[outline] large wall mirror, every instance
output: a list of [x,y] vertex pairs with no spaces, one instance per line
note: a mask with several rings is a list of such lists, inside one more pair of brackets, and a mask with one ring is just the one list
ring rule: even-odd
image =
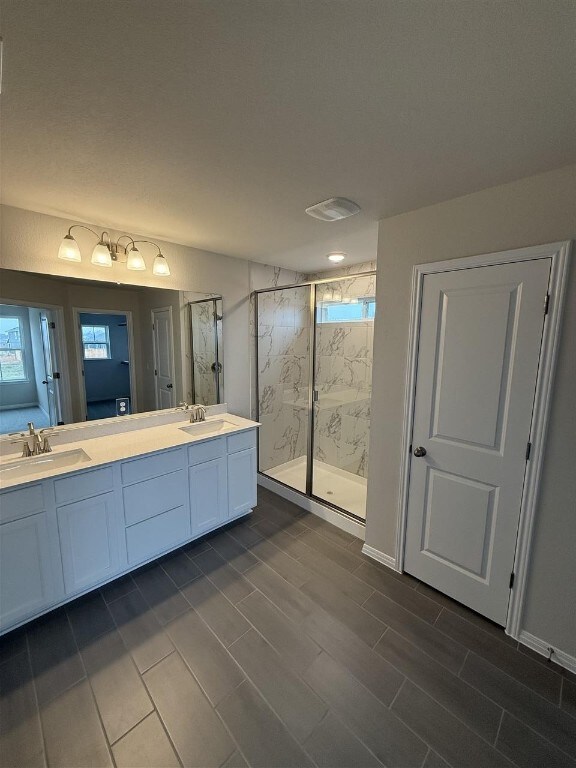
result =
[[37,427],[96,420],[173,407],[184,401],[209,405],[223,401],[222,336],[222,298],[211,295],[54,276],[1,269],[0,274],[0,434],[23,431],[31,420]]

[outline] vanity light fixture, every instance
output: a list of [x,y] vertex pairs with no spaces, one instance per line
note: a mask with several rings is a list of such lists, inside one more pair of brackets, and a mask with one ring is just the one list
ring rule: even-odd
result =
[[344,260],[346,255],[347,254],[345,254],[341,252],[336,252],[329,254],[327,257],[331,262],[338,263]]
[[[86,229],[99,239],[92,252],[91,263],[97,266],[106,267],[112,267],[114,263],[125,263],[128,270],[135,271],[143,271],[147,268],[144,258],[136,246],[137,243],[146,243],[154,246],[158,252],[154,259],[152,273],[158,276],[170,276],[169,266],[158,245],[152,241],[144,240],[134,240],[130,235],[121,235],[114,242],[107,231],[103,231],[100,235],[90,228],[84,225],[73,225],[63,239],[58,252],[58,258],[66,261],[81,262],[82,258],[78,244],[71,233],[74,228]],[[124,237],[130,242],[125,245],[120,242]]]

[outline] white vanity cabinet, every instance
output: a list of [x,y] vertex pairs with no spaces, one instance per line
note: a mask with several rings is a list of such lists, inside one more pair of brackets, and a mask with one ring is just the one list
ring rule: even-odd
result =
[[49,528],[54,528],[46,510],[42,484],[34,484],[24,488],[6,492],[0,499],[0,628],[13,625],[40,612],[57,598],[58,586],[54,571],[54,549]]
[[73,595],[113,577],[120,572],[123,564],[117,499],[114,489],[114,473],[111,466],[73,474],[72,476],[53,481],[65,591],[66,595]]
[[189,488],[192,528],[194,535],[200,535],[226,522],[228,518],[228,489],[226,451],[226,437],[220,437],[188,447],[189,479]]
[[0,492],[0,633],[107,582],[120,575],[224,524],[249,512],[256,505],[256,430],[252,428],[86,469],[79,470]]
[[228,436],[228,458],[229,520],[249,512],[256,504],[257,491],[256,468],[256,432],[253,430]]

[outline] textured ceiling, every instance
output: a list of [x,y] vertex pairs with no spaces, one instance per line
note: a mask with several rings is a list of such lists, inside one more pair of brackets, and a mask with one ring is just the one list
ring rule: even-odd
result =
[[[378,219],[550,169],[576,161],[576,3],[571,1],[389,0],[2,0],[2,33],[5,38],[2,133],[2,197],[7,204],[139,232],[214,251],[311,271],[325,266],[325,240],[334,247]],[[324,223],[305,216],[303,208],[335,194],[349,197],[362,205],[363,213],[344,222]],[[318,250],[301,257],[303,246],[318,241]]]

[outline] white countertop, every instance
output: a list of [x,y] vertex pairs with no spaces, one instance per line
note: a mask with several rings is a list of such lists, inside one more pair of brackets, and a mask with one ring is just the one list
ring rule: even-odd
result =
[[82,430],[71,429],[67,431],[55,432],[51,438],[52,452],[41,457],[0,459],[0,468],[18,465],[40,458],[47,458],[78,449],[82,449],[88,456],[90,460],[70,466],[48,467],[44,464],[40,464],[37,470],[24,476],[10,477],[10,471],[0,471],[0,490],[27,484],[49,478],[86,470],[113,462],[129,459],[155,452],[227,436],[259,426],[259,423],[225,412],[212,415],[207,418],[205,423],[222,420],[229,422],[232,426],[220,432],[196,435],[185,432],[180,428],[189,426],[190,414],[182,411],[176,416],[171,411],[170,418],[177,419],[164,424],[121,431],[103,436],[82,439]]

